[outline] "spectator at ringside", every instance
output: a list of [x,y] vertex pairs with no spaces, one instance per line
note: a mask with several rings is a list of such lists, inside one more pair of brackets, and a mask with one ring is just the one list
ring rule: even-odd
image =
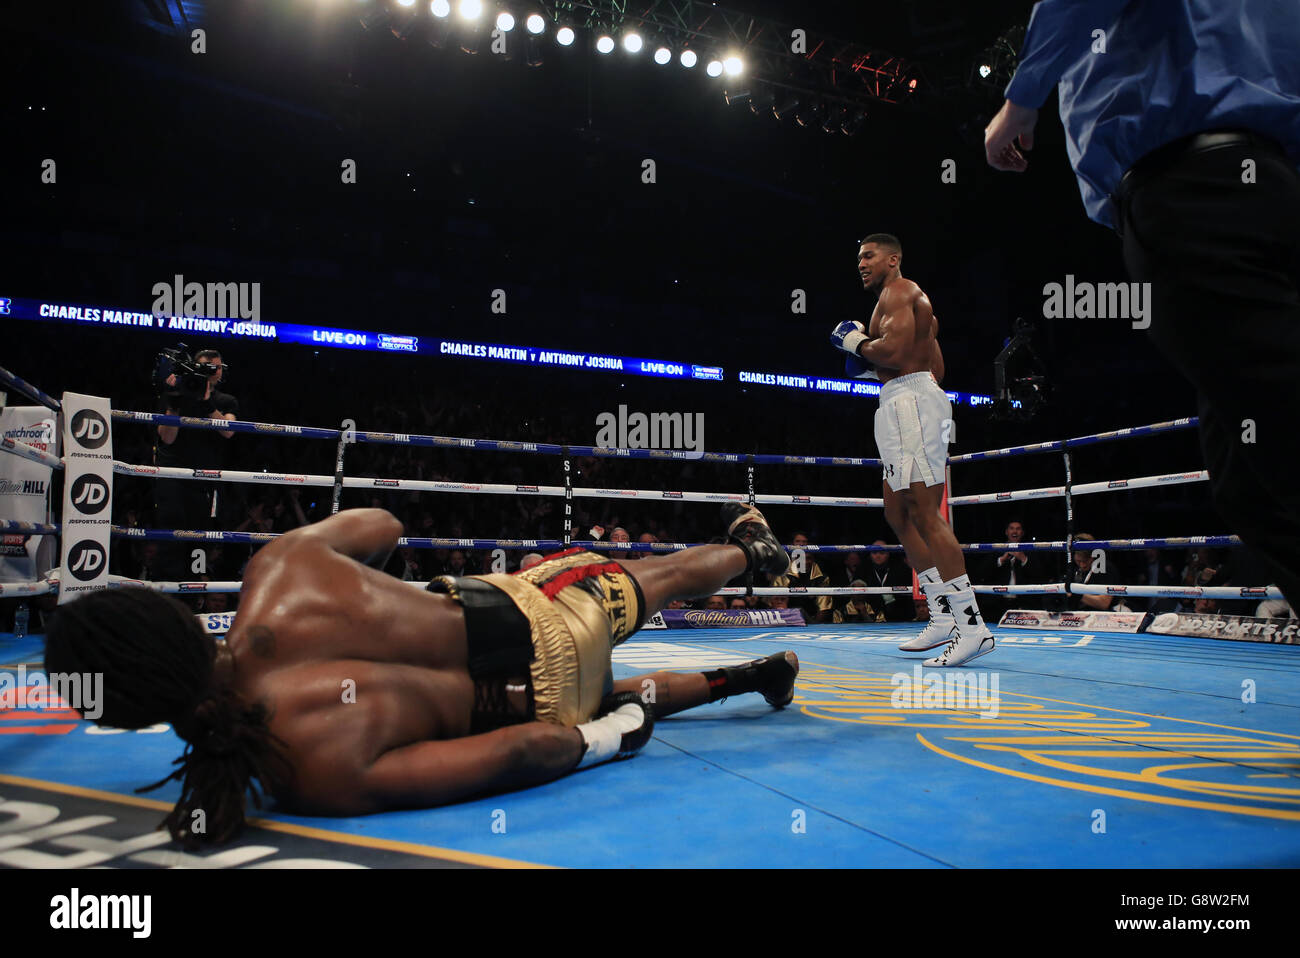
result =
[[[1156,549],[1144,549],[1137,574],[1132,578],[1136,584],[1143,586],[1162,586],[1177,587],[1180,582],[1179,574],[1173,560],[1167,555]],[[1159,614],[1170,611],[1174,611],[1178,604],[1178,599],[1171,597],[1156,597],[1142,598],[1131,599],[1134,608]]]
[[[851,552],[844,555],[841,567],[833,571],[829,578],[828,584],[833,587],[849,587],[854,580],[861,578],[861,555],[856,552]],[[849,596],[833,596],[832,601],[832,622],[843,621],[846,607],[853,597]]]
[[[609,542],[614,543],[630,543],[631,539],[630,535],[626,529],[620,526],[613,529],[609,536]],[[620,561],[635,560],[641,558],[641,554],[634,551],[623,549],[611,550],[610,554],[614,556]]]
[[703,608],[707,610],[720,611],[726,609],[726,603],[724,597],[719,595],[714,595],[709,597],[705,600]]
[[[1105,570],[1105,553],[1094,559],[1091,549],[1075,549],[1072,556],[1073,561],[1066,578],[1070,584],[1110,584],[1114,578]],[[1114,602],[1113,596],[1097,595],[1071,595],[1049,595],[1048,608],[1053,611],[1075,610],[1092,611],[1109,610]],[[1095,537],[1086,533],[1079,533],[1074,538],[1076,543],[1092,541]]]
[[[873,551],[868,554],[870,560],[862,576],[868,586],[911,586],[911,571],[888,552],[882,551]],[[893,622],[914,621],[915,615],[914,607],[906,594],[880,594],[871,597],[873,606],[883,612],[884,620]],[[880,546],[887,545],[884,539],[877,539],[872,544]]]
[[385,568],[385,572],[403,581],[428,582],[431,578],[423,564],[422,557],[412,546],[400,546]]
[[204,613],[215,614],[224,613],[231,610],[231,593],[214,592],[206,594],[204,597],[203,609]]
[[[829,585],[829,578],[813,558],[811,553],[802,553],[804,572],[798,572],[798,561],[792,561],[788,574],[773,578],[770,584],[774,587],[823,587]],[[831,622],[832,614],[832,597],[825,595],[811,596],[793,596],[789,607],[801,609],[808,624]],[[808,536],[802,532],[796,532],[791,541],[795,550],[805,549],[808,544]]]
[[[872,595],[856,595],[847,597],[849,601],[840,609],[833,610],[833,622],[837,624],[850,623],[868,623],[885,622],[885,617],[880,605],[880,600],[884,596]],[[862,579],[855,579],[849,585],[855,588],[866,588],[867,582]]]
[[523,556],[520,562],[520,571],[528,569],[542,562],[544,558],[540,553],[533,552]]
[[744,596],[732,596],[727,607],[731,610],[737,610],[744,611],[748,609],[748,605]]
[[[1016,550],[1008,550],[994,556],[990,556],[982,561],[980,571],[982,585],[1003,586],[1033,584],[1045,581],[1042,560],[1032,553]],[[987,621],[996,622],[1006,610],[1013,608],[1033,609],[1042,607],[1043,596],[1025,595],[1005,595],[981,593],[979,601]],[[1025,531],[1021,520],[1013,519],[1005,527],[1004,534],[1006,543],[1019,543],[1025,541]]]

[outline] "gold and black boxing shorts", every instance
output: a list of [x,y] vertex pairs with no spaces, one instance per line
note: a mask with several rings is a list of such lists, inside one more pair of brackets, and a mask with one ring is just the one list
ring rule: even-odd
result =
[[504,592],[528,620],[534,655],[529,665],[535,720],[573,727],[591,719],[613,683],[610,652],[643,625],[645,602],[638,583],[616,562],[585,550],[573,549],[547,557],[537,565],[513,575],[493,574],[472,577],[487,582]]

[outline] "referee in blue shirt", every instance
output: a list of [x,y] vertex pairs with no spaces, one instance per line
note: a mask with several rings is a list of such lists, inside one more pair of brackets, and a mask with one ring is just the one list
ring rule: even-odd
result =
[[1198,391],[1201,441],[1217,509],[1265,564],[1293,607],[1300,603],[1300,478],[1294,474],[1300,440],[1300,103],[1300,4],[1295,0],[1040,0],[1033,12],[1017,72],[1007,88],[1005,104],[986,130],[986,158],[997,170],[1024,171],[1039,108],[1056,85],[1069,154],[1089,217],[1118,231],[1131,279],[1151,284],[1150,337]]

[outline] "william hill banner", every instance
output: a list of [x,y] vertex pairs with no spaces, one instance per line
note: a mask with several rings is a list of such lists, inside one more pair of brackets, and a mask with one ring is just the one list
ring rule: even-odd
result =
[[661,610],[660,616],[667,629],[686,629],[744,627],[802,627],[806,625],[801,611],[794,609],[747,610]]

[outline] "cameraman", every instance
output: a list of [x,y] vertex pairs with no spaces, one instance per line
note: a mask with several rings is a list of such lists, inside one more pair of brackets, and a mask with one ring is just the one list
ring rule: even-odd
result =
[[[224,376],[224,365],[220,352],[214,349],[199,350],[191,363],[182,353],[171,355],[171,362],[159,368],[161,392],[158,411],[169,415],[226,420],[237,419],[238,402],[235,397],[216,388]],[[198,529],[209,525],[218,510],[218,488],[216,484],[179,479],[158,479],[155,483],[156,524],[160,529]],[[215,470],[223,468],[226,456],[225,442],[234,436],[233,431],[184,428],[159,424],[154,449],[154,464],[160,466]],[[184,542],[165,543],[159,552],[156,576],[159,581],[183,581],[196,578],[189,562],[190,547]]]

